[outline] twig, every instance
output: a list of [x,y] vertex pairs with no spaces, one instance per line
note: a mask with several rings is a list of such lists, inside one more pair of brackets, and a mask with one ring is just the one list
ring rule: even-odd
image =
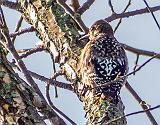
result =
[[35,29],[32,25],[30,28],[26,28],[21,30],[22,31],[18,31],[14,33],[12,33],[11,32],[10,37],[14,37],[18,35],[24,34],[25,33],[34,32],[35,30]]
[[93,4],[95,0],[88,0],[79,8],[77,8],[79,9],[75,12],[81,15],[87,10],[89,9],[92,4]]
[[112,0],[108,0],[108,3],[110,8],[112,12],[112,14],[116,14],[115,13],[112,3]]
[[0,5],[0,17],[1,23],[1,27],[5,28],[5,26],[7,26],[4,15],[3,11]]
[[[61,111],[56,107],[54,105],[51,100],[49,92],[50,84],[47,84],[46,87],[46,96],[49,103],[52,108],[61,115],[73,125],[76,125],[76,123],[74,122],[67,116]],[[61,75],[61,73],[58,74],[58,73],[54,75],[53,75],[52,79],[56,79],[57,76]]]
[[[146,104],[139,96],[130,85],[128,82],[128,80],[125,85],[126,88],[138,102],[140,105],[141,103],[141,106],[146,113],[149,119],[153,125],[158,125],[158,124],[151,113],[148,109],[148,106]],[[142,102],[143,102],[143,103],[142,104]]]
[[157,106],[150,108],[149,108],[145,110],[135,112],[131,113],[130,113],[124,116],[130,116],[136,114],[143,113],[149,110],[149,111],[154,110],[158,108],[160,108],[160,105],[157,105]]
[[[22,16],[21,16],[18,22],[16,27],[15,32],[18,32],[22,24],[23,18]],[[13,36],[12,41],[14,44],[14,42],[16,38],[16,34],[15,36]]]
[[19,53],[25,53],[31,50],[32,49],[34,48],[29,48],[31,49],[20,49],[16,50],[18,54]]
[[146,5],[148,10],[151,14],[156,24],[160,31],[160,26],[154,14],[151,10],[151,9],[148,4],[146,0],[143,0],[145,4]]
[[75,19],[75,20],[82,30],[87,34],[88,33],[88,29],[80,17],[81,16],[75,16],[75,14],[69,6],[62,0],[57,0],[58,4],[64,8],[65,10],[69,12],[70,16],[74,19]]
[[0,5],[2,5],[11,9],[18,10],[20,9],[20,4],[18,4],[18,3],[6,0],[0,0]]
[[77,0],[71,0],[71,5],[70,5],[73,9],[75,13],[80,6],[79,1]]
[[[139,55],[138,53],[136,57],[135,65],[133,69],[133,71],[135,71],[138,65]],[[132,74],[135,75],[135,73]]]
[[[148,63],[155,58],[156,58],[157,55],[155,55],[149,59],[136,69],[133,71],[127,74],[126,77],[135,73],[138,71]],[[159,55],[159,54],[158,53],[158,55]]]
[[155,55],[158,55],[154,58],[159,59],[160,59],[160,54],[153,52],[145,50],[135,48],[128,45],[124,44],[121,43],[122,46],[127,50],[133,53],[140,55],[152,57]]
[[[117,25],[114,30],[114,34],[120,25],[122,21],[122,19],[121,17]],[[129,0],[127,5],[123,11],[124,14],[128,8],[131,4],[131,0]]]
[[[142,14],[149,13],[148,9],[146,8],[142,9],[141,9],[133,11],[122,13],[118,14],[114,14],[104,19],[108,22],[112,22],[111,21],[121,18],[125,18],[128,17]],[[150,10],[153,12],[160,10],[160,6],[156,6],[154,7],[150,7]]]
[[[148,108],[148,109],[135,112],[130,113],[125,115],[112,120],[107,123],[107,125],[118,120],[123,118],[126,117],[138,114],[143,113],[147,112],[145,111],[150,111],[160,108],[160,105],[157,105],[157,106],[150,108]],[[158,125],[157,122],[156,124],[152,124],[154,125]]]
[[33,77],[46,83],[47,84],[49,84],[60,88],[68,90],[74,92],[74,89],[71,84],[69,84],[62,82],[57,81],[50,79],[38,74],[31,71],[28,71],[32,77]]
[[19,57],[22,59],[23,58],[29,57],[28,56],[33,54],[37,52],[41,52],[45,50],[46,49],[38,47],[36,48],[29,49]]
[[[50,54],[52,61],[53,70],[53,74],[57,73],[56,72],[55,64],[54,57],[54,56],[51,52]],[[58,96],[58,93],[56,85],[54,88],[55,88],[55,98],[59,97]],[[54,74],[51,78],[51,79],[56,80],[56,77],[54,77]],[[48,87],[49,89],[49,86]]]

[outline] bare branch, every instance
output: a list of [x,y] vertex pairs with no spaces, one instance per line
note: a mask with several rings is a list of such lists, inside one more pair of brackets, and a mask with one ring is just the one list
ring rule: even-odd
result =
[[57,87],[61,88],[71,91],[75,92],[74,91],[74,89],[71,84],[69,84],[57,81],[47,78],[38,74],[31,71],[28,71],[32,77],[33,77],[46,83]]
[[[150,61],[153,60],[157,55],[155,55],[142,64],[141,66],[138,67],[137,69],[135,69],[135,70],[129,73],[126,76],[132,75],[133,74],[140,70],[141,68],[144,67],[147,63],[149,63]],[[159,55],[159,54],[158,54]]]
[[148,4],[146,0],[143,0],[148,9],[152,16],[156,24],[160,31],[160,26],[154,14],[151,10],[151,9]]
[[[125,86],[127,89],[138,102],[146,113],[149,119],[153,125],[158,125],[158,124],[151,113],[148,109],[148,106],[146,104],[139,96],[130,85],[128,82],[128,80],[125,85]],[[142,102],[143,102],[143,103],[142,104]]]
[[0,0],[0,5],[2,5],[11,9],[18,10],[20,9],[20,4],[18,4],[18,3],[6,0]]
[[[33,54],[37,52],[40,52],[46,50],[43,48],[38,47],[36,48],[28,49],[24,52],[26,53],[24,53],[20,56],[21,60],[23,58],[29,57],[28,56]],[[22,51],[22,50],[21,49],[21,51]]]
[[[150,111],[160,108],[160,105],[157,105],[157,106],[150,108],[148,108],[148,109],[135,112],[130,113],[125,115],[112,120],[107,123],[107,125],[120,119],[126,117],[138,114],[143,113],[147,112],[145,111]],[[159,125],[156,123],[152,124],[155,125]]]
[[[73,125],[78,125],[74,122],[67,116],[61,111],[56,107],[55,106],[52,102],[50,98],[49,90],[50,86],[50,84],[47,84],[46,87],[46,96],[49,103],[52,108],[61,115]],[[52,79],[57,79],[55,78],[63,73],[60,72],[58,73],[57,73],[54,75],[53,75]]]
[[128,45],[124,44],[121,43],[125,49],[133,53],[140,55],[152,57],[156,55],[155,59],[156,57],[156,59],[160,59],[160,54],[158,54],[158,53],[145,50],[135,48]]
[[[135,65],[133,69],[133,71],[135,71],[138,65],[139,55],[138,53],[136,57]],[[135,75],[135,73],[132,74]]]
[[[18,32],[22,24],[23,18],[22,16],[21,16],[18,22],[16,27],[15,32]],[[16,38],[16,34],[12,39],[13,44]]]
[[81,6],[80,5],[78,0],[71,0],[71,5],[70,5],[76,13],[77,9]]
[[[114,34],[120,25],[122,21],[122,19],[121,17],[117,25],[114,30]],[[127,9],[128,9],[131,4],[131,0],[129,0],[127,5],[124,10],[123,13],[125,13]]]
[[1,29],[3,27],[4,29],[7,25],[5,19],[5,17],[2,9],[0,5],[0,15],[1,25]]
[[19,53],[24,53],[32,49],[33,48],[29,49],[20,49],[16,50],[18,54]]
[[35,30],[35,29],[32,25],[31,27],[23,29],[20,31],[14,32],[16,33],[12,33],[11,32],[10,37],[14,37],[18,35],[24,34],[25,33],[34,32]]
[[[104,19],[109,22],[110,22],[117,19],[122,18],[131,17],[129,16],[134,16],[142,14],[149,13],[148,9],[146,8],[142,9],[141,9],[133,11],[122,13],[118,14],[114,14]],[[160,10],[160,6],[156,6],[154,7],[150,7],[150,9],[152,12],[159,11]]]
[[115,13],[112,3],[112,0],[108,0],[109,7],[111,8],[112,14],[116,14]]
[[88,0],[79,8],[77,8],[79,9],[75,12],[81,15],[87,10],[89,9],[92,4],[93,4],[95,0]]
[[145,113],[146,111],[150,111],[154,110],[158,108],[160,108],[160,105],[157,105],[157,106],[150,108],[149,108],[145,110],[135,112],[131,113],[125,115],[125,117],[137,114],[141,113]]
[[[56,72],[55,64],[54,57],[54,56],[51,52],[50,54],[52,61],[53,70],[53,74],[57,73]],[[55,87],[55,95],[56,99],[58,97],[58,93],[56,85]],[[56,77],[53,75],[51,78],[51,79],[56,80]],[[49,89],[49,84],[48,87]]]

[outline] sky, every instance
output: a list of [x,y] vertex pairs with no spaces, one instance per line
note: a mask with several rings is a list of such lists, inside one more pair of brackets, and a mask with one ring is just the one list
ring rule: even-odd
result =
[[[119,42],[141,49],[152,51],[159,53],[160,51],[160,31],[156,25],[151,15],[152,14],[145,14],[123,19],[121,24],[117,31],[116,30],[115,36]],[[160,99],[159,95],[160,85],[159,79],[160,71],[160,60],[154,59],[133,76],[133,75],[128,78],[130,84],[143,100],[147,102],[151,106],[155,106],[160,104]],[[79,125],[85,125],[85,119],[84,117],[85,113],[83,110],[83,103],[79,101],[76,95],[71,92],[62,89],[58,89],[58,98],[54,98],[54,87],[51,87],[51,96],[52,100],[55,105],[75,122]],[[48,54],[44,52],[45,53],[37,53],[31,56],[24,60],[25,63],[28,69],[43,75],[47,77],[50,77],[52,73],[52,65],[51,60]],[[109,7],[107,3],[108,0],[96,0],[95,2],[87,12],[85,12],[82,18],[86,25],[89,27],[97,20],[106,18],[106,17],[110,16],[111,12]],[[126,114],[137,111],[142,110],[140,106],[137,102],[127,90],[124,86],[121,91],[121,97],[123,102],[125,106],[125,112]],[[34,33],[30,33],[17,37],[16,42],[16,49],[24,49],[31,48],[35,47],[35,45],[39,40]],[[20,16],[20,14],[15,11],[5,8],[3,8],[5,13],[6,20],[11,34],[14,30],[17,22]],[[142,114],[134,115],[127,118],[128,125],[151,125],[151,124],[146,115],[147,114]],[[112,0],[116,12],[118,13],[122,12],[126,5],[129,0]],[[129,11],[135,10],[146,7],[143,0],[133,0],[128,10]],[[133,71],[133,68],[135,64],[136,55],[132,53],[127,51],[127,55],[129,62],[129,72]],[[157,110],[152,111],[153,114],[158,123],[160,123],[160,109],[155,109]],[[152,6],[160,5],[160,0],[148,0],[149,5]],[[36,82],[39,86],[44,95],[45,93],[45,84],[41,82],[36,80]],[[138,63],[139,66],[144,63],[149,57],[140,56]],[[154,13],[159,23],[160,23],[160,10]],[[24,21],[22,28],[26,28],[30,26]],[[111,24],[113,28],[117,25],[117,21],[113,21]],[[58,77],[57,80],[61,81],[66,82],[63,77]],[[80,0],[81,5],[86,0]],[[67,122],[68,125],[70,124]]]

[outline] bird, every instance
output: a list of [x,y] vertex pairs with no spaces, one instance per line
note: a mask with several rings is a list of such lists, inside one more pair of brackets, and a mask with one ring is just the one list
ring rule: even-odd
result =
[[94,92],[93,96],[97,94],[99,94],[104,98],[110,98],[111,102],[112,103],[117,104],[119,100],[119,97],[120,91],[126,80],[126,77],[125,77],[128,72],[128,61],[125,50],[124,49],[122,45],[117,40],[114,36],[114,33],[112,28],[110,24],[106,21],[102,19],[97,21],[93,24],[89,30],[88,36],[89,40],[88,42],[83,49],[80,56],[79,66],[80,78],[84,89],[80,89],[83,96],[85,96],[89,89],[86,88],[91,88]]

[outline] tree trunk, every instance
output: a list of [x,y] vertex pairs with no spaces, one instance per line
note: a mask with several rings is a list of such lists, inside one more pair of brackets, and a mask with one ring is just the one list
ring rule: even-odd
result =
[[4,48],[3,48],[0,43],[0,103],[1,111],[0,118],[0,122],[6,125],[11,125],[15,124],[24,125],[45,125],[45,123],[42,118],[38,113],[38,112],[35,108],[32,102],[33,102],[33,98],[35,93],[30,86],[27,85],[13,70],[8,62],[7,58],[6,57],[7,54]]

